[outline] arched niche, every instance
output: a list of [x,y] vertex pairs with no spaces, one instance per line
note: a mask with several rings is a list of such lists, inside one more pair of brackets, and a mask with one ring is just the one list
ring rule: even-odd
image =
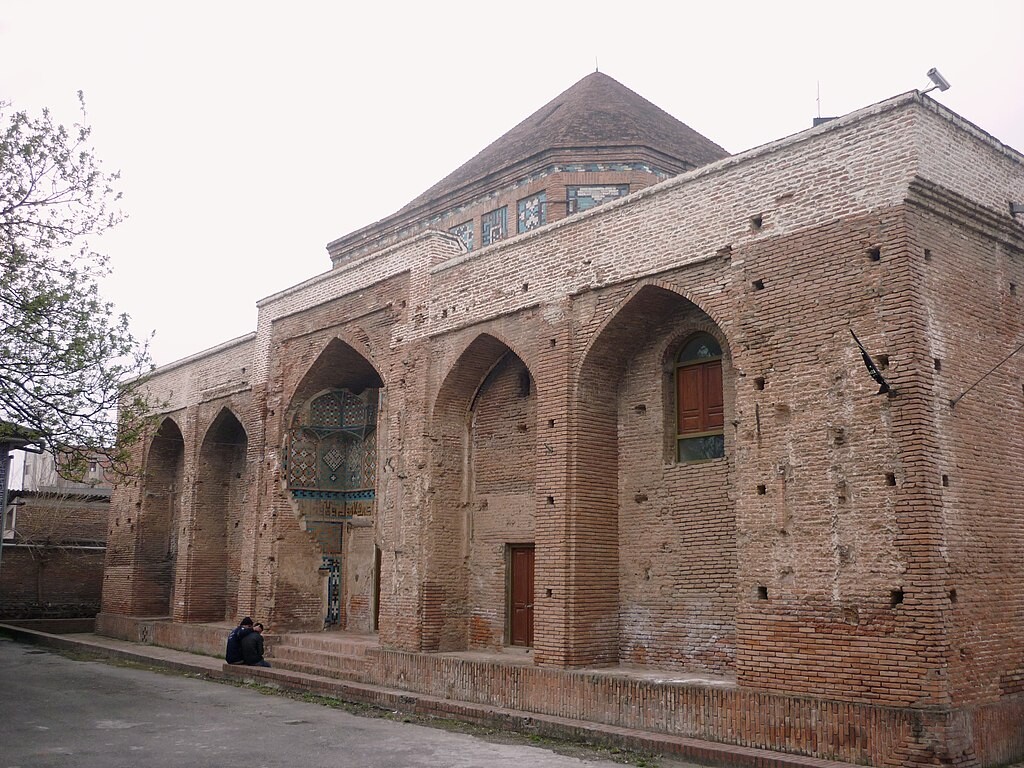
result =
[[247,490],[246,461],[248,438],[244,427],[232,411],[223,407],[207,430],[200,448],[192,529],[190,535],[187,572],[184,577],[187,584],[184,619],[188,621],[211,621],[234,620],[237,611],[240,564],[240,554],[245,543],[245,530],[242,523]]
[[[282,613],[286,621],[291,611],[296,625],[309,625],[318,612],[325,627],[365,631],[374,630],[379,591],[373,521],[375,512],[378,456],[377,426],[383,382],[373,363],[340,338],[330,341],[297,385],[285,416],[283,487],[297,516],[303,537],[287,536],[279,545],[281,560],[287,565],[279,570],[277,589],[296,595]],[[310,560],[310,542],[314,545],[315,559]]]
[[170,614],[174,582],[174,571],[178,550],[177,530],[181,512],[184,469],[184,440],[178,424],[172,418],[165,418],[154,435],[147,450],[139,521],[138,572],[134,589],[137,615],[165,616]]
[[423,592],[424,607],[423,648],[430,651],[493,647],[510,642],[532,645],[532,595],[529,601],[530,620],[517,618],[517,635],[512,634],[513,606],[509,567],[514,548],[533,550],[534,537],[536,452],[536,396],[533,376],[524,361],[501,340],[483,333],[470,343],[445,377],[432,410],[431,435],[436,440],[431,462],[430,524],[422,536],[429,562]]
[[[577,444],[571,467],[576,492],[570,513],[575,573],[586,574],[574,585],[572,610],[579,618],[572,662],[577,665],[625,663],[722,673],[732,669],[735,647],[737,543],[734,505],[729,496],[731,435],[726,430],[724,450],[679,455],[680,431],[678,408],[692,409],[690,380],[691,361],[685,352],[688,341],[713,338],[720,347],[721,377],[705,376],[707,386],[718,386],[726,425],[733,408],[735,386],[726,336],[707,313],[679,293],[657,284],[639,288],[602,327],[587,350],[578,374],[574,402]],[[682,437],[716,431],[716,422],[703,431],[690,429]]]

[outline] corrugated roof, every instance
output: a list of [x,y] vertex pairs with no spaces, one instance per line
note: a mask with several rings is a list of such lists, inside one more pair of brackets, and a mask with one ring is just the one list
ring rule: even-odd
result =
[[487,176],[554,149],[621,147],[646,147],[684,162],[687,166],[699,166],[726,156],[728,152],[644,98],[604,73],[595,72],[582,79],[517,125],[460,167],[405,206],[399,213],[435,201]]

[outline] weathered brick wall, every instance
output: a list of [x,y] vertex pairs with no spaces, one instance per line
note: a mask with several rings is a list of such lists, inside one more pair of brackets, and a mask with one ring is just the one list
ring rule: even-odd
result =
[[0,619],[88,617],[95,615],[99,610],[103,576],[104,553],[102,549],[83,549],[75,547],[37,547],[4,545],[0,575]]
[[[290,418],[304,400],[325,387],[381,386],[374,536],[354,535],[349,585],[371,576],[373,543],[381,547],[380,641],[393,649],[435,650],[492,644],[503,630],[503,547],[532,533],[537,553],[535,667],[520,674],[541,680],[544,668],[629,662],[735,676],[738,692],[712,708],[742,725],[704,728],[713,737],[880,764],[991,763],[1021,751],[1009,724],[1020,710],[1022,610],[1012,588],[1021,536],[1015,465],[1014,417],[997,408],[1022,396],[1019,363],[1015,360],[954,411],[942,410],[953,387],[1018,344],[1019,226],[1008,221],[1004,200],[1024,198],[1023,160],[927,100],[910,94],[654,186],[638,194],[468,255],[447,234],[425,233],[263,300],[246,380],[239,379],[243,341],[225,351],[223,384],[213,355],[157,374],[183,430],[183,482],[193,481],[216,400],[254,389],[242,414],[256,499],[243,510],[238,603],[281,627],[316,628],[323,619],[320,549],[301,523],[302,509],[285,495],[281,459]],[[686,335],[696,328],[716,335],[725,350],[726,456],[705,464],[681,466],[672,460],[671,359]],[[126,589],[111,557],[107,573],[111,606],[140,611],[144,589]],[[511,350],[532,382],[525,410],[514,395],[517,376],[486,375]],[[895,392],[879,396],[850,334],[851,327],[872,352]],[[345,612],[368,618],[371,592],[351,589]],[[114,502],[119,520],[145,499],[138,486]],[[798,711],[828,731],[792,727],[787,718]],[[447,693],[445,681],[423,678],[408,683]],[[110,533],[141,552],[145,546],[114,526]],[[522,696],[542,708],[546,692],[532,688]]]
[[[1003,703],[1019,715],[1024,707],[1024,574],[1021,556],[1024,546],[1024,477],[1019,466],[1024,447],[1024,358],[1012,354],[1022,341],[1021,300],[1017,287],[1024,284],[1024,227],[1010,225],[969,202],[927,185],[914,189],[915,213],[912,220],[916,248],[921,255],[922,293],[927,303],[928,345],[920,366],[927,371],[933,404],[932,417],[936,427],[936,464],[928,480],[932,492],[942,500],[942,552],[947,565],[943,587],[949,643],[947,663],[950,698],[955,704]],[[1015,748],[992,754],[991,759],[1006,760],[1024,750],[1020,721],[979,706],[977,726],[1008,737]]]

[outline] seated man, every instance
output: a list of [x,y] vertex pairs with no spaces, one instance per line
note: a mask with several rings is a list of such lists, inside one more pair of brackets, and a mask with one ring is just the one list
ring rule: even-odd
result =
[[247,634],[240,640],[244,665],[253,666],[270,667],[271,665],[263,659],[264,649],[264,642],[262,634],[264,628],[261,622],[253,625],[253,631]]
[[243,658],[241,646],[241,639],[252,632],[253,621],[250,617],[246,616],[241,621],[239,625],[230,634],[227,641],[225,657],[225,661],[230,664],[239,664],[243,663]]

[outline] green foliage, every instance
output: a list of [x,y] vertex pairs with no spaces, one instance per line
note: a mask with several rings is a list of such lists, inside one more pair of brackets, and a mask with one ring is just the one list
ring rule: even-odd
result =
[[15,423],[24,432],[38,434],[63,461],[62,474],[73,476],[91,459],[106,458],[115,472],[127,472],[130,447],[147,425],[144,416],[149,410],[142,392],[142,376],[152,368],[146,342],[133,338],[128,319],[100,296],[98,281],[109,272],[108,258],[92,249],[92,240],[123,219],[116,206],[120,196],[113,188],[119,174],[105,174],[88,143],[91,129],[84,124],[84,102],[79,91],[83,123],[68,128],[54,122],[46,109],[37,117],[0,102],[0,375],[0,436]]

